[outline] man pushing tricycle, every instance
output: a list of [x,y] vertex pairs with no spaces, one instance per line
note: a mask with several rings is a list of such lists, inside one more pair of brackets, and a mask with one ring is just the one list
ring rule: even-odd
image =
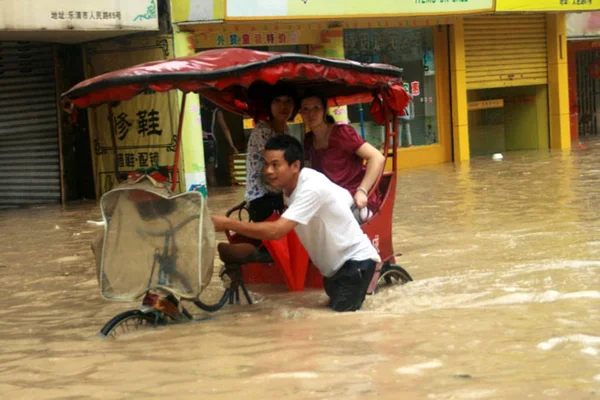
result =
[[304,154],[302,146],[297,139],[287,135],[281,135],[272,138],[266,143],[264,155],[265,165],[265,176],[271,185],[282,190],[287,200],[288,207],[277,220],[256,223],[234,220],[224,216],[211,216],[217,231],[231,230],[250,238],[262,240],[278,240],[294,230],[308,253],[312,261],[324,277],[325,291],[330,298],[329,307],[336,311],[354,311],[360,309],[365,298],[367,290],[375,271],[376,263],[381,261],[378,253],[360,227],[350,208],[354,200],[348,191],[334,184],[324,175],[312,169],[304,167]]

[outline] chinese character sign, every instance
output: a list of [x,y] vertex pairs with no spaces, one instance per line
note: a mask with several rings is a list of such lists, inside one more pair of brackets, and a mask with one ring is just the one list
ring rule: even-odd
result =
[[200,47],[232,47],[251,46],[274,45],[292,45],[301,43],[301,35],[299,31],[286,30],[285,32],[279,32],[267,31],[261,32],[248,30],[244,32],[236,33],[216,33],[212,36],[206,33],[206,39],[197,44]]
[[413,97],[415,97],[420,96],[421,92],[420,91],[420,85],[419,81],[414,81],[410,83],[410,92]]
[[97,1],[85,0],[62,0],[58,1],[40,0],[36,1],[8,0],[2,0],[2,10],[4,14],[11,15],[9,19],[0,19],[0,30],[9,30],[17,26],[18,30],[53,31],[93,31],[97,30],[116,31],[158,31],[158,0]]
[[[157,93],[149,91],[114,106],[111,113],[106,105],[89,110],[90,122],[90,136],[93,143],[93,153],[97,195],[99,196],[113,187],[115,178],[115,168],[121,173],[148,168],[152,166],[168,166],[173,165],[177,130],[178,101],[176,92]],[[157,45],[156,40],[141,38],[122,48],[112,47],[106,50],[103,46],[111,46],[103,43],[89,45],[94,47],[93,56],[88,57],[95,72],[99,74],[164,57],[162,45]],[[113,141],[116,142],[117,154],[113,151]],[[131,48],[136,49],[136,43],[140,49],[131,52]]]

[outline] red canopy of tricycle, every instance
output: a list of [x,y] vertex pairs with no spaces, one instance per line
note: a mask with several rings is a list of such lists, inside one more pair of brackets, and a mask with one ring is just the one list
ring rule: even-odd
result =
[[284,81],[297,89],[299,96],[304,90],[317,89],[327,95],[332,106],[371,101],[375,93],[381,93],[391,107],[400,114],[410,98],[404,91],[401,79],[402,69],[382,64],[363,64],[349,60],[332,59],[293,53],[276,53],[236,48],[207,50],[187,57],[151,62],[107,73],[81,82],[62,95],[63,102],[68,109],[90,107],[127,100],[142,92],[150,90],[160,92],[176,89],[186,92],[196,92],[223,108],[236,113],[256,117],[261,101],[255,98],[264,91],[251,89],[252,84],[262,83],[272,85],[279,81]]

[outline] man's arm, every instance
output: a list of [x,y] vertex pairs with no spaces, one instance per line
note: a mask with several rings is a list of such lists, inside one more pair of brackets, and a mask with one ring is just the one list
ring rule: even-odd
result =
[[212,219],[216,231],[221,231],[230,230],[251,238],[262,240],[278,240],[282,238],[288,233],[295,228],[297,222],[281,217],[278,220],[255,223],[246,222],[232,219],[221,215],[214,215]]

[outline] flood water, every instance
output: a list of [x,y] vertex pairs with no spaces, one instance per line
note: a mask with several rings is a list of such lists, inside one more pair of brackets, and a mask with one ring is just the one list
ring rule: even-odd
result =
[[[107,302],[99,294],[89,242],[99,228],[85,222],[100,219],[98,205],[92,202],[71,204],[65,210],[52,206],[0,211],[0,392],[4,398],[150,398],[279,399],[334,398],[431,399],[600,399],[600,142],[588,142],[586,150],[506,153],[501,163],[484,156],[458,165],[449,164],[400,171],[394,218],[394,248],[404,255],[398,259],[416,281],[368,297],[361,312],[337,314],[325,309],[326,297],[320,290],[292,294],[275,287],[251,287],[258,304],[229,307],[201,321],[132,334],[115,341],[98,340],[96,333],[113,315],[139,304]],[[243,188],[213,189],[209,202],[212,211],[220,213],[243,198]],[[218,278],[212,281],[210,291],[219,287]]]

